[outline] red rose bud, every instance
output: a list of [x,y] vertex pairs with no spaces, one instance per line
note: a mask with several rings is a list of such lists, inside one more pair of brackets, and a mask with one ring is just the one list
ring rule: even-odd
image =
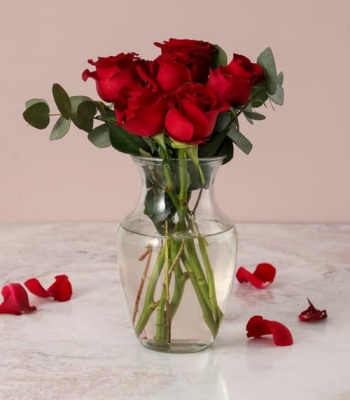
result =
[[260,316],[252,316],[248,322],[246,327],[247,333],[247,337],[259,338],[262,336],[271,334],[275,345],[280,346],[288,346],[293,344],[293,338],[288,328],[280,322],[267,320]]
[[217,68],[211,71],[208,82],[208,86],[215,90],[218,95],[233,106],[240,106],[245,104],[249,98],[251,90],[254,85],[264,80],[263,70],[260,65],[252,63],[249,59],[242,55],[234,54],[231,62],[226,66]]
[[53,299],[60,302],[64,302],[70,300],[72,293],[72,287],[70,281],[66,275],[59,275],[55,277],[55,281],[48,289],[44,289],[40,282],[36,278],[32,278],[26,281],[24,284],[30,292],[39,297],[53,297]]
[[31,312],[37,309],[35,306],[31,306],[29,303],[28,295],[25,289],[21,284],[17,283],[9,283],[3,287],[1,292],[4,299],[3,303],[0,306],[0,314],[9,314],[20,315],[24,312]]
[[270,285],[274,280],[276,273],[276,268],[272,265],[268,263],[261,263],[257,265],[257,266],[254,272],[252,273],[247,270],[243,267],[240,267],[237,271],[236,276],[237,280],[241,283],[248,282],[257,288],[262,289]]
[[298,317],[301,321],[306,322],[314,321],[324,319],[328,317],[326,310],[320,310],[316,309],[309,299],[307,299],[309,304],[308,308],[302,312],[300,314]]
[[206,85],[193,83],[183,86],[168,98],[170,105],[170,109],[165,118],[165,127],[169,136],[175,140],[183,143],[194,144],[203,143],[211,134],[214,128],[218,114],[228,110],[230,106],[217,97],[216,93],[210,89]]

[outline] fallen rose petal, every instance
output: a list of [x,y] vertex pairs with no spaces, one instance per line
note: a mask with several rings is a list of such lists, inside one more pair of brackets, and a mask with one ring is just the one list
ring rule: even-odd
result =
[[237,271],[236,275],[237,279],[240,283],[248,282],[257,288],[261,289],[266,287],[271,284],[274,280],[276,273],[276,268],[272,265],[268,263],[261,263],[257,265],[257,266],[253,274],[243,267],[240,267]]
[[48,289],[44,289],[40,282],[36,278],[32,278],[28,280],[24,283],[28,290],[32,293],[40,297],[53,297],[53,299],[60,302],[64,302],[70,300],[72,293],[72,287],[70,281],[66,275],[59,275],[55,277],[55,281]]
[[31,293],[39,297],[49,297],[51,296],[49,292],[45,289],[43,287],[39,281],[35,278],[30,278],[32,279],[27,280],[24,284]]
[[24,312],[30,312],[36,310],[36,307],[29,304],[29,300],[28,295],[25,289],[21,284],[17,283],[9,283],[3,287],[1,292],[3,296],[4,300],[2,304],[0,304],[0,313],[12,314],[16,315],[20,315]]
[[298,317],[301,321],[305,322],[314,321],[327,318],[327,314],[326,310],[317,310],[308,298],[309,307],[307,309],[300,313]]
[[70,282],[67,276],[65,275],[59,275],[55,277],[56,280],[47,290],[53,297],[55,301],[64,302],[70,300],[70,299],[72,295],[72,287]]
[[293,344],[293,338],[288,328],[280,322],[267,320],[260,316],[252,316],[248,322],[246,327],[247,333],[247,337],[250,338],[250,337],[259,338],[265,335],[271,334],[275,345],[280,346],[288,346]]

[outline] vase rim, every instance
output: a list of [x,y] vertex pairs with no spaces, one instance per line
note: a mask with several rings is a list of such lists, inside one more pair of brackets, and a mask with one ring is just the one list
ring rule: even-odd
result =
[[[131,155],[132,159],[136,162],[140,163],[151,163],[162,164],[164,161],[164,159],[156,157],[140,156],[135,155]],[[221,164],[225,157],[224,155],[222,156],[208,157],[198,158],[199,162],[209,163],[211,162],[216,163],[220,163]],[[171,158],[172,161],[177,162],[180,160],[177,158]],[[193,162],[192,161],[189,157],[184,160],[191,162]]]

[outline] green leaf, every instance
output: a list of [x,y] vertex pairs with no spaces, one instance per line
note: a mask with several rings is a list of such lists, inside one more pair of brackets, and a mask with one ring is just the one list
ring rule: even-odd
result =
[[257,120],[263,120],[267,118],[262,114],[252,111],[243,111],[243,114],[248,118],[246,119]]
[[211,67],[213,69],[217,68],[221,66],[226,66],[227,64],[227,55],[225,51],[218,45],[214,45],[214,46],[217,50],[217,52],[212,56]]
[[261,82],[253,87],[253,88],[250,95],[250,99],[252,107],[257,108],[261,106],[265,103],[268,98],[268,94],[266,90],[264,82]]
[[31,105],[23,112],[23,116],[27,123],[34,127],[38,129],[45,129],[49,125],[50,121],[50,117],[49,115],[50,111],[49,107],[47,103],[43,101],[44,102],[37,102]]
[[77,115],[77,111],[80,104],[87,101],[94,102],[94,100],[87,96],[72,96],[70,97],[71,107],[71,118],[73,122],[79,129],[83,129],[80,124],[80,122]]
[[87,100],[89,101],[84,101],[80,103],[77,109],[77,117],[76,124],[78,128],[90,133],[93,129],[94,117],[96,113],[96,109],[95,105],[93,101]]
[[203,144],[198,145],[198,154],[200,158],[210,157],[215,156],[225,138],[226,138],[228,130],[224,130],[219,132],[214,132],[210,139],[207,143]]
[[93,129],[88,135],[88,139],[96,146],[100,148],[104,148],[110,146],[111,144],[109,133],[109,129],[107,124],[102,124]]
[[284,101],[284,90],[282,86],[283,85],[284,77],[283,72],[278,73],[278,77],[277,90],[275,94],[271,95],[269,95],[270,100],[276,104],[279,105],[283,105]]
[[136,155],[140,155],[140,149],[142,149],[149,152],[149,148],[146,143],[141,137],[134,135],[130,134],[121,127],[116,125],[112,119],[109,123],[109,130],[110,140],[113,147],[117,150],[124,153],[129,154]]
[[52,91],[55,102],[60,112],[65,119],[70,119],[71,108],[71,104],[70,99],[67,93],[66,92],[59,84],[55,83],[52,88]]
[[44,103],[48,105],[48,103],[43,99],[39,99],[33,98],[31,99],[26,101],[25,104],[26,109],[30,107],[32,105],[39,103]]
[[246,154],[249,154],[252,149],[252,143],[239,131],[234,127],[231,127],[228,133],[228,137]]
[[276,66],[272,50],[268,47],[258,56],[257,62],[262,68],[264,72],[265,80],[265,86],[267,91],[270,95],[274,94],[277,90],[277,81],[278,83],[277,75]]
[[[165,223],[171,224],[171,218],[176,214],[176,209],[173,204],[168,194],[159,186],[150,183],[150,187],[147,192],[144,204],[144,214],[148,216],[151,219],[158,231],[165,235],[166,230]],[[160,211],[159,205],[162,204],[162,208]],[[169,224],[166,228],[169,229]]]
[[60,116],[53,127],[49,138],[51,141],[55,140],[60,139],[66,135],[66,134],[69,130],[71,124],[71,120],[70,119],[66,119],[62,116]]
[[228,127],[232,121],[232,113],[230,110],[219,114],[217,118],[216,123],[214,129],[214,131],[218,132],[228,128]]
[[228,137],[226,136],[219,149],[218,148],[217,156],[224,156],[223,165],[231,161],[234,155],[234,148],[232,140]]
[[280,84],[282,87],[284,80],[284,75],[282,71],[278,74],[277,80],[279,85]]
[[282,86],[278,84],[276,93],[272,95],[269,95],[270,100],[276,104],[282,106],[284,102],[284,90]]

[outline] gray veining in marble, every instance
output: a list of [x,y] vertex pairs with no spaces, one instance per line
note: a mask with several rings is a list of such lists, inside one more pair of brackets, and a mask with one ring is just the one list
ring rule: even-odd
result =
[[[133,335],[119,284],[115,251],[116,223],[50,223],[44,224],[0,224],[0,287],[9,282],[23,283],[28,277],[38,277],[45,287],[51,284],[55,275],[65,273],[71,280],[75,292],[70,302],[62,303],[53,302],[30,295],[30,301],[39,308],[36,312],[20,316],[0,315],[0,400],[137,400],[175,399],[180,400],[276,400],[341,400],[350,399],[350,322],[349,318],[350,256],[350,225],[246,224],[237,225],[239,236],[239,264],[253,270],[258,262],[270,262],[277,267],[276,281],[265,290],[258,290],[248,285],[235,282],[227,315],[214,347],[202,353],[183,355],[156,353],[142,347]],[[255,314],[284,323],[292,332],[295,343],[289,347],[275,347],[270,337],[260,340],[246,339],[245,324]],[[297,315],[307,307],[307,296],[320,308],[326,308],[329,316],[327,320],[309,324],[298,321]]]

